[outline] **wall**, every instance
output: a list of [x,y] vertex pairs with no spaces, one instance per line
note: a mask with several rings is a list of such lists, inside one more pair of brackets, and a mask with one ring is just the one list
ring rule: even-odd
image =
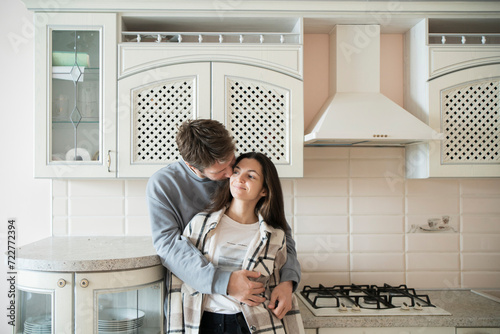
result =
[[[2,1],[0,13],[0,68],[2,74],[0,78],[0,98],[2,105],[0,112],[0,140],[1,146],[0,187],[0,251],[3,255],[7,250],[7,226],[9,218],[16,218],[17,223],[16,238],[16,246],[20,246],[51,235],[50,211],[51,207],[50,180],[33,180],[33,98],[34,94],[33,83],[33,14],[27,11],[23,4],[17,0]],[[7,297],[10,288],[7,284],[7,264],[4,255],[0,263],[0,304],[2,311],[0,325],[0,333],[10,333],[12,329],[8,324],[7,311],[8,302]]]

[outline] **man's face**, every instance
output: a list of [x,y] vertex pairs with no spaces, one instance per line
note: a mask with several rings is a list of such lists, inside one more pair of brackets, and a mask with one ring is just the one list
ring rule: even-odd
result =
[[217,181],[225,179],[230,177],[233,173],[233,167],[236,159],[233,153],[232,157],[223,163],[216,162],[216,163],[206,168],[202,173],[203,176],[209,178],[210,180]]

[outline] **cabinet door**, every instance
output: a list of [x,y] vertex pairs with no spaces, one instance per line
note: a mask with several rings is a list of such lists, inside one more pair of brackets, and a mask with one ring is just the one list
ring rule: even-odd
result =
[[303,84],[300,80],[284,74],[259,67],[229,63],[214,63],[212,65],[212,104],[213,118],[223,122],[235,140],[238,154],[251,151],[257,151],[265,154],[274,162],[281,177],[303,177]]
[[134,270],[104,272],[100,273],[76,273],[75,278],[75,334],[106,332],[126,332],[138,330],[142,333],[163,333],[163,326],[164,278],[163,266],[158,266]]
[[68,273],[53,273],[29,271],[19,271],[16,298],[17,298],[16,305],[16,324],[15,333],[26,333],[30,332],[49,333],[72,333],[74,324],[73,319],[73,275]]
[[119,129],[118,150],[119,162],[118,177],[148,177],[162,167],[180,158],[175,140],[178,126],[187,119],[210,118],[210,63],[201,62],[166,66],[138,73],[120,80],[118,84],[119,92],[118,125]]
[[36,26],[35,45],[35,151],[35,177],[115,177],[115,159],[108,160],[114,152],[116,143],[116,14],[83,14],[41,13],[35,15]]
[[434,129],[444,134],[445,138],[429,150],[429,176],[438,177],[500,177],[500,65],[495,65],[481,66],[459,71],[440,77],[429,82],[429,125]]
[[318,330],[318,334],[384,334],[455,334],[455,327],[407,327],[396,327],[392,328],[386,327],[379,327],[377,328],[327,328]]
[[456,334],[500,334],[500,328],[457,328],[456,330]]

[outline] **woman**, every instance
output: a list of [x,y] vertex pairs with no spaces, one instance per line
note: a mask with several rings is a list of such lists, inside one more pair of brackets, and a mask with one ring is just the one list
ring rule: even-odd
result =
[[[263,294],[269,302],[272,290],[280,281],[279,270],[286,260],[285,230],[289,227],[285,218],[282,192],[279,178],[274,164],[262,153],[246,153],[237,158],[231,178],[216,192],[209,210],[196,215],[186,228],[184,235],[214,264],[236,270],[245,269],[262,273],[257,281],[264,283],[266,290]],[[295,297],[293,296],[292,308],[282,320],[278,319],[265,303],[255,306],[246,305],[229,296],[216,294],[204,296],[173,276],[169,288],[168,297],[173,306],[182,303],[183,313],[167,317],[167,333],[182,329],[187,333],[198,333],[202,334],[219,333],[235,334],[239,333],[262,332],[296,334],[304,332],[302,322]]]

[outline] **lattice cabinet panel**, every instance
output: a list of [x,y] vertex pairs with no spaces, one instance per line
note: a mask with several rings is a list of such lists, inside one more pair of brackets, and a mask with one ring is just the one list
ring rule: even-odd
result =
[[441,156],[442,164],[500,164],[500,158],[500,77],[463,84],[443,91],[441,97],[441,117],[442,131],[446,138],[442,143]]
[[164,163],[178,160],[180,157],[175,140],[178,126],[185,121],[193,118],[195,105],[194,100],[196,80],[194,76],[169,80],[133,90],[132,94],[133,98],[133,163]]
[[237,153],[240,154],[251,151],[257,151],[265,154],[276,164],[286,164],[290,163],[289,154],[289,126],[290,94],[289,90],[270,84],[241,78],[227,77],[226,81],[227,97],[227,120],[228,128],[236,142]]

